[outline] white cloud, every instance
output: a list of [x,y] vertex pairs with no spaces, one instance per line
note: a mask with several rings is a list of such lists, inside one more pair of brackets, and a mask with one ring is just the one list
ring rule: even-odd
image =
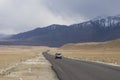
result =
[[81,0],[0,0],[0,33],[10,34],[22,32],[33,29],[37,27],[41,27],[46,26],[52,24],[69,24],[81,22],[87,19],[93,18],[93,17],[105,14],[108,15],[115,15],[120,13],[120,11],[119,7],[120,1],[118,0]]
[[72,18],[66,17],[64,17],[60,15],[57,15],[53,14],[51,10],[45,5],[44,0],[0,0],[0,33],[10,34],[22,32],[24,31],[33,29],[33,28],[46,26],[52,24],[70,24],[74,22],[76,22],[71,19]]

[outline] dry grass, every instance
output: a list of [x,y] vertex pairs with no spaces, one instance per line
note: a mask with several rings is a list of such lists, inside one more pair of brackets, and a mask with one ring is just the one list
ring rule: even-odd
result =
[[[57,80],[56,76],[52,70],[51,67],[50,63],[43,57],[41,53],[51,48],[46,47],[34,46],[0,46],[0,80]],[[29,69],[31,69],[31,72],[29,72]]]
[[42,47],[35,47],[21,46],[0,46],[0,69],[8,67],[10,64],[10,66],[21,61],[23,61],[27,59],[31,58],[35,56],[39,53],[47,49],[48,48]]
[[57,50],[62,53],[63,53],[64,56],[76,58],[84,60],[88,60],[99,61],[110,63],[120,64],[120,52],[119,54],[120,50],[115,52],[115,51],[110,50],[112,51],[104,51],[100,50],[102,51],[98,50],[95,51],[91,50]]
[[54,50],[53,50],[50,52],[54,54],[56,52],[61,52],[64,56],[74,58],[85,60],[101,61],[103,62],[112,63],[119,64],[120,66],[120,40],[114,40],[116,41],[112,41],[97,43],[88,43],[72,44],[67,44],[58,49]]

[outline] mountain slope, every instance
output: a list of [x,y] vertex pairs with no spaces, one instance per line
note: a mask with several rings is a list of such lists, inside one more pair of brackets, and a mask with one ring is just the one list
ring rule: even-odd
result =
[[64,50],[69,49],[71,50],[72,49],[79,49],[77,50],[82,49],[87,49],[85,50],[91,49],[91,50],[95,49],[93,50],[98,49],[111,49],[109,50],[114,49],[118,49],[119,51],[120,45],[120,39],[116,40],[115,40],[103,42],[97,42],[83,43],[79,43],[75,44],[73,43],[66,44],[59,48],[62,49],[66,49]]
[[100,42],[116,39],[120,38],[120,16],[110,16],[108,17],[102,18],[100,17],[83,23],[70,25],[71,26],[61,25],[51,25],[47,27],[42,28],[38,28],[34,30],[23,33],[17,34],[18,35],[14,35],[9,39],[11,40],[18,41],[21,43],[17,43],[15,44],[32,45],[38,45],[47,46],[58,47],[68,43],[75,43],[92,42]]

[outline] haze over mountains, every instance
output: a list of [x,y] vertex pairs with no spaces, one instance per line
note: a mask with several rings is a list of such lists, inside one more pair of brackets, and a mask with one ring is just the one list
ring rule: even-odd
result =
[[11,35],[0,34],[0,40],[4,40],[3,39],[11,37]]
[[100,17],[93,19],[92,20],[77,24],[75,24],[68,26],[64,25],[60,25],[54,24],[43,28],[39,28],[26,32],[14,35],[5,41],[1,41],[0,44],[5,45],[36,45],[43,46],[58,47],[68,43],[75,43],[92,42],[100,42],[112,40],[120,38],[120,16],[111,16],[107,17]]

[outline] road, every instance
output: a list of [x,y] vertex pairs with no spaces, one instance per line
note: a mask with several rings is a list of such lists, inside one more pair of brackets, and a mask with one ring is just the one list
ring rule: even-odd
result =
[[46,53],[43,53],[43,54],[47,60],[49,60],[52,65],[52,66],[54,70],[58,76],[59,79],[62,80],[120,80],[120,67],[112,66],[98,63],[92,62],[83,61],[70,59],[66,58],[60,59],[54,59],[54,56],[51,55]]

